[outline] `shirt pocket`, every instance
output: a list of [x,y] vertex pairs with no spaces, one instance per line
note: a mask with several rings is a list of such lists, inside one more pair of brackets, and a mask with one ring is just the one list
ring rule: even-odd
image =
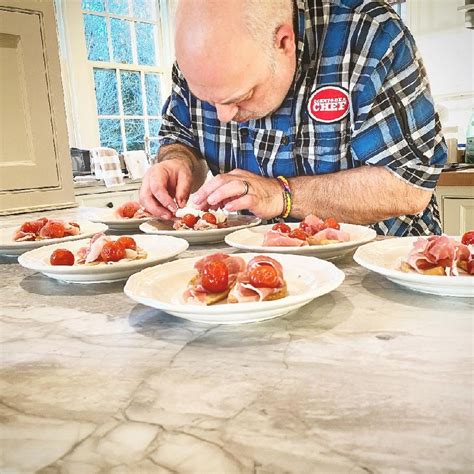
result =
[[[280,163],[280,158],[278,155],[280,148],[286,136],[284,132],[280,130],[255,129],[253,131],[253,146],[255,158],[261,173],[265,176],[273,176],[276,165],[277,156]],[[286,171],[283,169],[279,169],[277,173],[282,174]],[[278,168],[281,167],[279,162]],[[294,166],[290,163],[292,168]]]

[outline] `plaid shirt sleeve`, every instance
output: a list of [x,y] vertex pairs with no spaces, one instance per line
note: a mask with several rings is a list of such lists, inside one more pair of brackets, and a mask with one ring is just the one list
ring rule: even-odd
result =
[[360,74],[363,79],[354,92],[352,98],[355,112],[353,132],[351,142],[351,152],[354,159],[364,164],[383,166],[409,184],[426,189],[433,189],[447,157],[446,145],[442,136],[440,123],[434,107],[425,70],[412,36],[402,24],[393,19],[379,26],[376,36],[369,47],[368,57],[382,57],[367,74]]
[[172,70],[172,90],[170,95],[163,106],[161,127],[158,135],[160,146],[172,144],[183,144],[195,149],[199,148],[192,131],[192,127],[189,104],[189,92],[187,84],[175,63]]

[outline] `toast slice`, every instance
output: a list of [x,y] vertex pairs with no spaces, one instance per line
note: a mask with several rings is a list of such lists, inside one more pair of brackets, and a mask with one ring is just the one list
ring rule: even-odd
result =
[[[418,273],[425,275],[446,276],[445,270],[442,266],[438,266],[430,269],[424,270],[419,271]],[[407,262],[403,261],[401,264],[400,268],[403,272],[408,273],[416,272]]]
[[[218,293],[210,293],[206,294],[205,300],[205,304],[210,305],[215,304],[226,299],[232,287],[231,285],[226,291]],[[195,286],[200,284],[200,276],[201,275],[197,274],[189,281],[188,286]]]

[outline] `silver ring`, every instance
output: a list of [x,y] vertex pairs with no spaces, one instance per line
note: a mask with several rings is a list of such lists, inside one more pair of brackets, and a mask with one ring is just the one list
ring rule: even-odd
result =
[[250,186],[248,182],[246,180],[242,180],[242,181],[244,185],[244,189],[243,193],[239,196],[239,198],[244,196],[248,194]]

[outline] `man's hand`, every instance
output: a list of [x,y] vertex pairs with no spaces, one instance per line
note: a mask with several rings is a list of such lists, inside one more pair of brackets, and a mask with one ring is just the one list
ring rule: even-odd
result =
[[165,220],[172,219],[178,207],[184,207],[189,197],[192,183],[192,164],[189,160],[180,158],[167,160],[153,165],[144,176],[140,192],[140,202],[152,215]]
[[[223,206],[229,211],[237,211],[247,209],[255,215],[263,219],[269,219],[281,215],[284,206],[282,189],[277,180],[273,178],[262,177],[241,169],[236,169],[226,174],[218,175],[203,185],[197,192],[194,198],[194,203],[202,209]],[[248,182],[248,194],[242,195],[246,190],[245,182]]]

